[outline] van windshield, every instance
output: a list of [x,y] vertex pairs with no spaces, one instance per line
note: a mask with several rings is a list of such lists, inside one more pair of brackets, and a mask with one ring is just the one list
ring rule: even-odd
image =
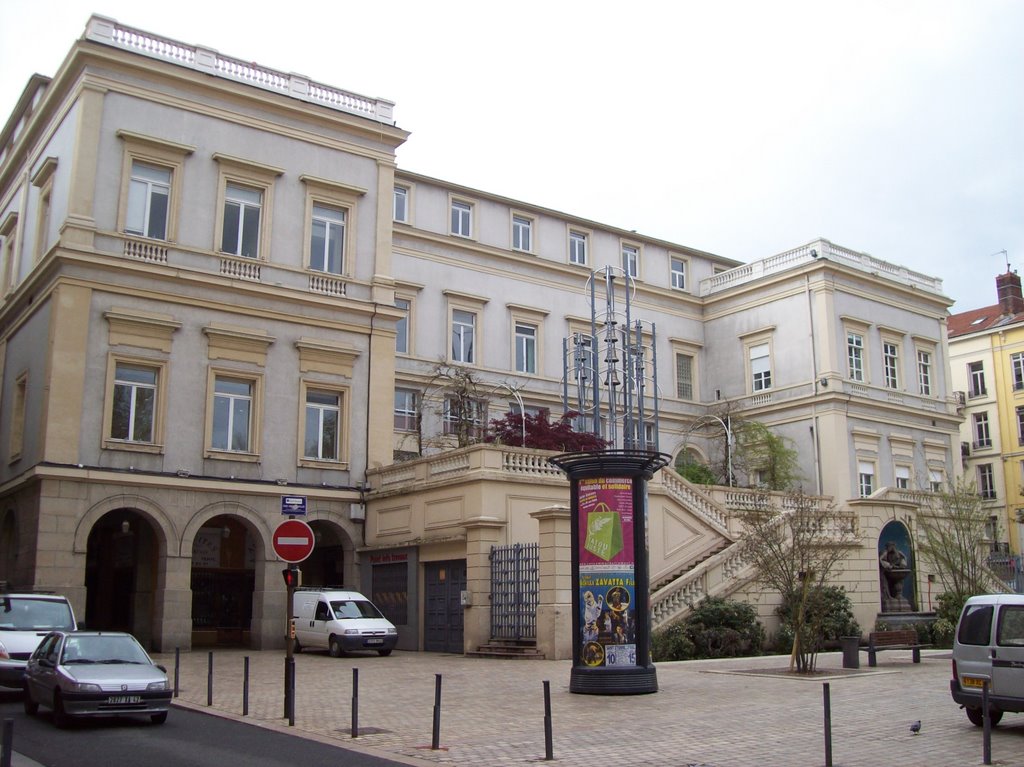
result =
[[0,630],[71,630],[75,628],[69,605],[65,601],[7,596],[0,598]]
[[373,604],[365,600],[332,600],[331,606],[337,619],[377,618],[378,619],[383,617],[382,615]]

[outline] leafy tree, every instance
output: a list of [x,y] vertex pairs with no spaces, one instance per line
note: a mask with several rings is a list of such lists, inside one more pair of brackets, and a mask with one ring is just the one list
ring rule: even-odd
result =
[[551,422],[547,411],[542,411],[535,415],[508,413],[502,418],[493,420],[486,441],[509,445],[564,452],[594,451],[604,449],[607,445],[607,441],[589,432],[576,432],[572,425],[579,413],[571,411],[563,414],[557,422]]
[[950,606],[961,606],[969,596],[1003,589],[986,565],[989,513],[984,507],[973,483],[962,477],[941,493],[920,493],[920,510],[917,516],[919,554],[932,564],[946,593]]
[[765,488],[771,490],[786,491],[795,489],[803,479],[799,465],[799,455],[797,450],[791,446],[791,441],[773,432],[764,424],[754,421],[742,421],[734,427],[735,446],[733,458],[734,470],[738,469],[750,477],[757,471]]
[[823,605],[822,593],[831,578],[841,572],[841,564],[858,542],[855,517],[842,513],[822,499],[795,492],[781,497],[781,512],[772,506],[772,496],[766,493],[751,508],[738,512],[744,529],[741,540],[747,558],[755,568],[760,582],[780,594],[789,611],[793,642],[790,668],[805,673],[813,672],[824,637],[827,610]]
[[717,478],[713,470],[706,465],[696,460],[687,453],[681,454],[674,467],[677,473],[689,481],[695,484],[711,485],[716,484]]

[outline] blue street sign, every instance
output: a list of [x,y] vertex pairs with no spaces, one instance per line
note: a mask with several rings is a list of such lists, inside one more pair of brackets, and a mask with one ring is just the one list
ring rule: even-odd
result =
[[306,507],[307,498],[304,496],[298,496],[290,495],[281,497],[281,513],[286,515],[301,516],[306,515],[307,508]]

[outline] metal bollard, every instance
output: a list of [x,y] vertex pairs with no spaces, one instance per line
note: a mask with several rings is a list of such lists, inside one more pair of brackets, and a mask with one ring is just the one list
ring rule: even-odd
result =
[[550,682],[546,679],[543,683],[545,716],[544,717],[545,743],[545,760],[550,761],[554,759],[553,754],[552,719],[551,712],[550,689]]
[[433,712],[432,750],[438,750],[440,747],[439,743],[440,737],[441,694],[442,674],[435,674],[435,702]]
[[358,668],[353,668],[352,696],[351,713],[351,737],[355,739],[358,735]]
[[989,693],[990,679],[984,679],[982,689],[983,734],[983,765],[992,765],[991,744],[991,722],[989,706]]
[[823,686],[824,720],[825,756],[825,767],[832,767],[832,749],[831,726],[830,684],[826,682]]
[[208,655],[208,669],[207,692],[207,706],[212,706],[213,700],[213,675],[214,655],[211,650]]
[[295,722],[295,712],[296,702],[295,698],[296,684],[295,662],[294,657],[288,659],[288,703],[289,707],[288,716],[288,720],[289,726],[294,726]]
[[3,721],[2,741],[2,747],[0,747],[0,767],[11,767],[12,763],[13,737],[14,720],[6,717]]
[[243,689],[243,708],[242,715],[247,717],[249,706],[249,678],[250,660],[249,656],[244,656]]
[[177,698],[179,694],[179,681],[180,659],[180,647],[175,647],[174,686],[173,697]]

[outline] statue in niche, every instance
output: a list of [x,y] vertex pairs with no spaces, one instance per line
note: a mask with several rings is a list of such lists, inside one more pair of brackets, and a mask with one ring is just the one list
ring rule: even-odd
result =
[[909,612],[915,610],[914,606],[904,595],[904,581],[911,573],[907,557],[904,553],[897,548],[894,541],[888,541],[879,558],[879,563],[881,578],[882,612]]

